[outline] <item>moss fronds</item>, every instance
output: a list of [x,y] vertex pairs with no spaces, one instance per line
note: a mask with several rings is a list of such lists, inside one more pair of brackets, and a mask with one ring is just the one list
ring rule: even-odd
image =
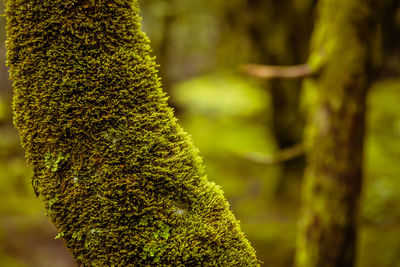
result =
[[231,213],[221,190],[205,178],[201,160],[187,135],[177,123],[161,89],[154,60],[149,54],[149,41],[140,28],[137,1],[127,0],[8,0],[7,5],[7,31],[8,63],[14,88],[14,122],[19,131],[27,159],[34,171],[33,183],[36,192],[42,196],[48,215],[59,230],[58,238],[62,238],[80,265],[87,266],[254,266],[258,264],[254,251],[240,230],[238,222]]

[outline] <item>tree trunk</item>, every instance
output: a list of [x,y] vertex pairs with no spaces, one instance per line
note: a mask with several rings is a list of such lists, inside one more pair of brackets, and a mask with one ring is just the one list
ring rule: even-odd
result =
[[[301,5],[296,7],[296,1],[290,0],[271,1],[255,0],[246,0],[246,10],[248,24],[247,26],[249,38],[252,46],[252,63],[283,66],[303,63],[306,59],[308,52],[309,39],[311,34],[312,24],[312,19],[309,15],[314,8],[314,4],[312,0],[303,1]],[[301,90],[301,79],[287,80],[278,79],[266,82],[266,87],[270,88],[272,100],[272,113],[273,111],[272,124],[273,132],[280,149],[287,149],[297,145],[302,142],[302,135],[304,124],[304,119],[299,109]],[[279,180],[276,187],[276,194],[280,195],[286,192],[293,180],[294,174],[302,173],[304,170],[304,157],[299,157],[282,164],[283,168],[282,175]]]
[[34,168],[33,184],[36,192],[42,196],[48,216],[60,231],[58,237],[63,239],[79,264],[85,266],[257,266],[258,262],[253,249],[241,231],[220,189],[206,179],[201,160],[187,135],[177,123],[162,91],[147,39],[140,29],[137,0],[8,0],[7,5],[8,62],[15,92],[13,105],[15,124],[19,131],[28,162]]
[[359,213],[359,200],[362,181],[362,172],[365,105],[366,92],[369,85],[369,61],[370,42],[369,38],[371,6],[368,1],[360,0],[321,0],[318,7],[318,15],[311,45],[312,52],[309,62],[316,72],[316,79],[318,100],[315,106],[308,130],[310,134],[307,139],[308,151],[308,166],[304,177],[303,198],[303,207],[298,238],[296,260],[296,267],[349,267],[354,265],[356,249],[357,229],[357,224]]

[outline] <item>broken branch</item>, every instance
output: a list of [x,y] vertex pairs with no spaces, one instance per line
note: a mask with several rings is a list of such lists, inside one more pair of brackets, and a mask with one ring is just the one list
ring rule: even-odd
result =
[[265,79],[284,78],[288,79],[299,78],[305,77],[311,75],[313,72],[311,68],[308,64],[295,65],[291,66],[283,66],[265,65],[251,64],[247,64],[241,67],[243,73],[259,78]]
[[248,160],[259,163],[267,165],[272,165],[277,164],[288,161],[303,155],[305,153],[305,149],[303,144],[300,144],[281,150],[272,155],[262,154],[264,153],[251,152],[240,155],[242,157]]

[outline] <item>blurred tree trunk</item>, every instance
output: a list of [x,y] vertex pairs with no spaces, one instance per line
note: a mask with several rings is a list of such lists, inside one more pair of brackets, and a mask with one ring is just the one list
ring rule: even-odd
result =
[[345,267],[354,265],[356,249],[357,228],[359,199],[362,182],[362,173],[365,103],[367,89],[369,85],[370,71],[369,54],[371,50],[369,36],[374,26],[371,22],[370,13],[372,9],[369,1],[357,0],[320,0],[318,7],[318,15],[311,43],[311,54],[309,63],[317,74],[315,80],[317,87],[317,100],[308,130],[308,166],[304,178],[302,215],[297,243],[296,267],[330,266]]
[[[249,14],[247,18],[248,23],[247,27],[253,54],[252,62],[261,64],[284,65],[295,65],[305,62],[308,54],[309,39],[311,34],[312,24],[312,16],[310,16],[315,5],[313,0],[300,1],[286,0],[278,1],[246,0],[247,4],[246,13]],[[272,124],[276,140],[280,149],[286,149],[297,145],[302,142],[302,134],[304,126],[304,120],[302,115],[299,111],[299,103],[301,91],[301,80],[274,80],[266,82],[266,87],[270,88],[272,99],[272,107],[273,113]],[[282,176],[277,185],[276,192],[280,194],[286,191],[291,177],[295,174],[302,173],[304,168],[304,158],[297,158],[283,163],[283,171]]]
[[378,63],[382,65],[382,69],[379,78],[398,77],[400,74],[400,1],[396,0],[382,0],[377,3],[377,7],[375,13],[377,13],[379,17],[378,18],[380,22],[380,32],[382,40],[380,50],[377,50],[373,53],[378,56]]

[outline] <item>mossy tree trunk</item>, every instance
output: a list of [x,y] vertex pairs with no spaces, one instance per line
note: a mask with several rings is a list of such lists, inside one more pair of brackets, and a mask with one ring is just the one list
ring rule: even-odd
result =
[[321,0],[319,4],[316,24],[312,39],[311,48],[312,52],[309,63],[317,73],[315,80],[317,95],[317,101],[310,122],[307,139],[308,151],[308,166],[304,177],[303,198],[303,207],[298,238],[296,260],[296,267],[349,267],[354,265],[356,250],[357,228],[360,193],[362,182],[363,143],[364,133],[365,101],[369,80],[370,65],[369,60],[370,43],[369,36],[371,28],[370,18],[371,6],[369,1],[359,0]]
[[258,262],[253,249],[241,231],[238,222],[232,214],[221,190],[206,179],[201,160],[187,135],[177,123],[162,91],[153,58],[149,55],[150,49],[148,39],[140,29],[137,0],[8,0],[7,5],[7,29],[8,63],[15,93],[13,102],[14,122],[19,131],[23,148],[34,173],[33,182],[35,190],[43,199],[47,214],[59,230],[58,237],[63,239],[79,264],[85,266],[256,266]]

